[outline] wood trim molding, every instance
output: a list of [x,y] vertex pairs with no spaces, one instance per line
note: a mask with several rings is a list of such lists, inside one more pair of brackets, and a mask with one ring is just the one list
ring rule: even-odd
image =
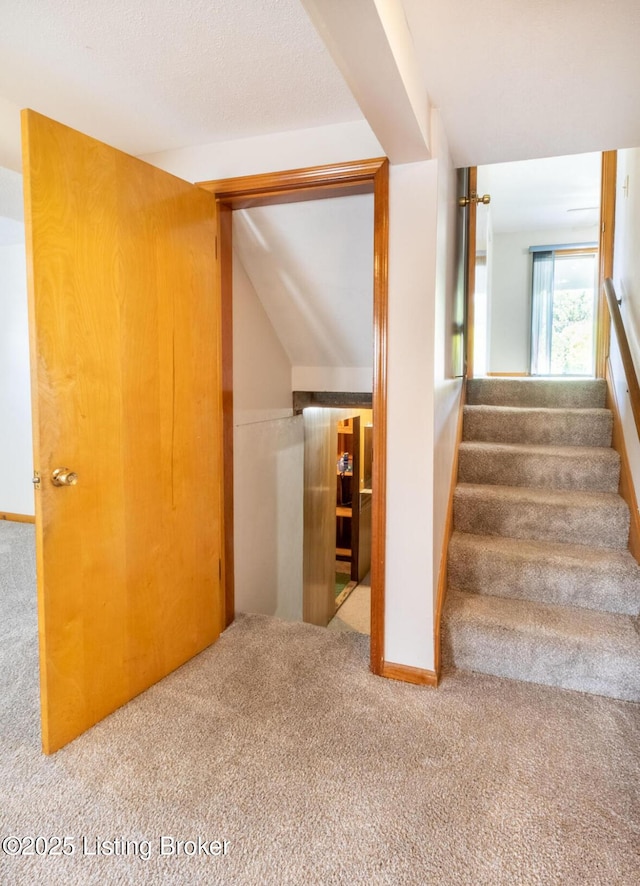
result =
[[440,569],[438,575],[438,586],[436,594],[436,605],[433,630],[434,666],[439,681],[440,677],[440,661],[441,657],[440,628],[442,620],[442,611],[447,593],[447,586],[449,575],[449,543],[453,534],[453,498],[458,482],[458,461],[464,423],[464,408],[467,401],[467,383],[465,379],[460,392],[460,402],[458,408],[458,426],[456,432],[456,446],[451,467],[451,482],[449,486],[449,501],[447,505],[447,515],[445,519],[444,536],[442,543],[442,553],[440,557]]
[[387,372],[388,308],[388,250],[389,228],[389,164],[386,160],[374,174],[374,293],[373,298],[374,318],[373,449],[375,456],[373,461],[372,533],[371,590],[371,626],[370,659],[372,672],[381,675],[384,662],[385,619],[386,514],[387,434]]
[[226,628],[233,622],[235,613],[234,556],[234,508],[233,485],[234,481],[233,466],[234,457],[233,446],[233,338],[232,283],[233,260],[232,243],[232,213],[229,207],[223,204],[218,206],[218,225],[217,246],[220,256],[220,269],[222,380],[223,447],[223,529],[222,547],[223,553],[222,578],[224,585],[224,623]]
[[612,411],[613,419],[612,446],[620,456],[620,470],[619,493],[628,505],[630,513],[630,526],[628,546],[631,553],[638,562],[640,562],[640,515],[623,432],[619,406],[616,395],[610,361],[607,359],[606,364],[605,375],[607,386],[606,407]]
[[433,687],[437,688],[439,679],[437,672],[384,661],[382,665],[380,675],[386,678],[408,683]]
[[617,151],[604,151],[602,155],[599,255],[598,293],[596,310],[597,322],[596,363],[596,377],[603,378],[606,374],[606,362],[609,350],[610,320],[604,294],[604,280],[613,276],[616,190],[617,178]]
[[0,512],[0,520],[14,522],[31,524],[35,524],[35,516],[19,514],[15,513],[7,512]]
[[451,537],[453,533],[453,506],[455,489],[457,484],[458,471],[459,451],[463,433],[464,409],[466,401],[466,380],[461,387],[455,449],[451,473],[449,497],[445,522],[445,527],[439,572],[434,620],[434,666],[436,675],[439,681],[441,669],[441,626],[442,612],[446,595],[448,580],[448,550]]
[[214,193],[218,201],[229,204],[235,209],[289,202],[298,202],[359,193],[371,193],[373,180],[380,170],[389,166],[386,157],[322,166],[217,180],[198,182],[198,186]]
[[[229,217],[234,209],[372,192],[374,196],[374,377],[372,398],[374,418],[373,445],[375,450],[372,507],[371,654],[371,671],[382,675],[384,650],[387,424],[386,402],[387,380],[388,288],[388,233],[389,229],[388,160],[384,157],[345,163],[197,183],[201,187],[213,193],[221,210],[221,218]],[[233,620],[233,572],[226,564],[233,561],[233,508],[232,482],[225,490],[225,586],[228,605],[227,623]],[[232,411],[232,357],[230,344],[225,348],[224,341],[231,343],[232,329],[231,311],[223,309],[223,377],[229,396],[223,401]],[[231,285],[231,225],[220,223],[219,244],[222,280]],[[233,432],[224,436],[224,466],[233,464]]]
[[485,376],[492,377],[529,377],[530,373],[525,371],[523,372],[487,372]]
[[604,282],[604,289],[609,320],[609,330],[613,327],[624,372],[626,385],[629,396],[632,413],[638,436],[640,440],[640,387],[628,339],[617,300],[615,289],[611,278],[606,278]]

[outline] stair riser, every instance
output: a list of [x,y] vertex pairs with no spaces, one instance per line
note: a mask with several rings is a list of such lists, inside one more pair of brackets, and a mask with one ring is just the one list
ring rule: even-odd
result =
[[606,384],[602,379],[594,380],[501,379],[481,378],[469,380],[467,387],[467,403],[471,405],[483,404],[487,405],[546,408],[603,408],[605,404]]
[[545,562],[537,558],[520,558],[501,555],[493,551],[474,550],[470,552],[452,543],[449,550],[448,571],[448,587],[461,591],[507,598],[514,598],[549,604],[580,607],[635,616],[640,612],[640,590],[637,577],[623,569],[613,572],[587,565],[554,563],[551,557]]
[[619,459],[610,457],[611,450],[604,450],[602,458],[594,457],[586,458],[582,455],[563,457],[555,457],[544,454],[526,454],[509,452],[469,451],[461,448],[459,454],[459,468],[458,481],[468,483],[544,488],[584,490],[606,492],[616,492],[618,488],[620,468]]
[[523,503],[491,498],[483,499],[476,497],[472,500],[467,499],[458,489],[454,497],[454,526],[456,530],[471,533],[587,545],[608,548],[627,548],[629,525],[629,512],[621,498],[619,505],[604,505],[597,510],[561,503]]
[[443,632],[443,662],[445,666],[502,677],[596,694],[636,702],[640,701],[640,675],[636,656],[584,648],[581,642],[559,644],[553,636],[543,639],[494,626],[455,623],[445,624]]
[[468,441],[481,441],[501,443],[529,443],[535,445],[570,445],[610,447],[612,438],[612,413],[604,412],[583,414],[560,411],[556,414],[550,413],[505,412],[495,413],[472,407],[465,407],[463,433],[463,440]]

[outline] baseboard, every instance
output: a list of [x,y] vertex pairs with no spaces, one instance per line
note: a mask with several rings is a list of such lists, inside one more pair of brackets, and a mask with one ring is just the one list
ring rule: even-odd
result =
[[459,410],[454,456],[452,466],[449,495],[440,563],[434,618],[434,660],[435,672],[438,680],[440,675],[441,659],[441,627],[442,611],[445,599],[448,579],[448,549],[453,529],[453,505],[455,489],[457,484],[459,450],[463,432],[464,406],[466,402],[466,379],[463,383],[460,395]]
[[434,671],[384,661],[382,667],[381,676],[385,678],[413,684],[430,686],[435,688],[438,684],[438,674]]
[[10,521],[11,522],[26,523],[35,524],[35,516],[27,515],[5,512],[0,512],[0,520]]
[[613,415],[612,447],[618,452],[620,459],[620,472],[619,493],[627,504],[630,512],[630,526],[628,546],[633,557],[640,563],[640,515],[638,509],[638,503],[623,433],[619,407],[613,382],[610,360],[606,359],[605,376],[607,386],[606,405]]

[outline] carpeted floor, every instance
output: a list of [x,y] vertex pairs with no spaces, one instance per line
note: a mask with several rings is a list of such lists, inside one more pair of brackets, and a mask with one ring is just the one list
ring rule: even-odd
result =
[[[260,616],[240,616],[217,644],[49,759],[39,749],[36,631],[31,528],[0,523],[0,841],[9,852],[15,845],[5,837],[68,836],[74,855],[13,857],[0,849],[0,884],[232,884],[238,886],[329,884],[456,884],[563,884],[632,886],[640,877],[640,705],[473,674],[452,674],[437,691],[379,679],[368,673],[368,638]],[[228,840],[226,856],[160,855],[160,837],[188,840]],[[98,840],[150,840],[150,856],[83,854],[82,836],[90,853]]]

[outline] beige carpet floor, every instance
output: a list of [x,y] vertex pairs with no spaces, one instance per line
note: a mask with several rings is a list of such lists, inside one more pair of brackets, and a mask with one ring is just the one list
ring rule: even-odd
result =
[[[49,759],[41,755],[39,745],[36,631],[29,532],[12,528],[0,533],[0,842],[0,884],[17,884],[228,884],[232,886],[379,884],[456,884],[545,884],[632,886],[640,881],[640,707],[631,703],[472,674],[451,674],[437,691],[379,679],[368,672],[368,637],[258,616],[241,616],[214,646]],[[13,857],[14,837],[68,837],[74,855]],[[170,840],[229,840],[225,857],[160,855],[161,837]],[[149,841],[149,859],[134,855],[93,855],[83,852],[82,837],[90,853],[98,841]]]

